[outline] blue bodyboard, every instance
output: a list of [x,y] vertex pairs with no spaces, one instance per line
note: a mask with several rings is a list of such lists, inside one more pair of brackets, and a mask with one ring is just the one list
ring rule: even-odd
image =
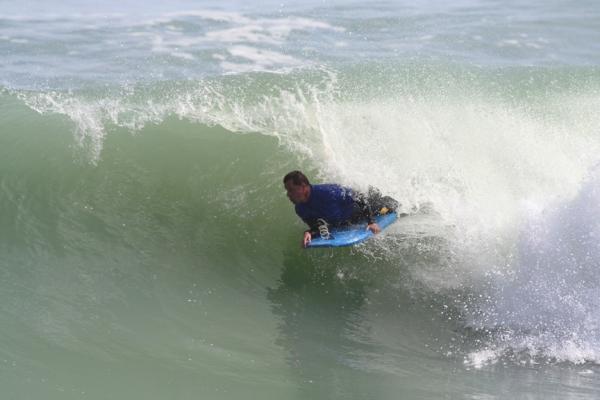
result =
[[[370,238],[375,235],[370,230],[366,229],[366,221],[364,224],[356,225],[352,225],[344,227],[334,227],[329,229],[330,235],[329,239],[325,239],[318,236],[312,239],[307,248],[338,247],[351,246],[362,242]],[[379,215],[375,217],[376,223],[378,224],[382,231],[398,219],[396,212],[391,212],[384,215]]]

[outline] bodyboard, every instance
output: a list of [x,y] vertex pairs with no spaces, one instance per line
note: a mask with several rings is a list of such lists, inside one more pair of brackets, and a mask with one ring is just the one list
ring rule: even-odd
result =
[[[362,242],[374,236],[372,232],[366,228],[366,221],[364,224],[341,227],[330,227],[329,231],[330,235],[328,239],[323,238],[318,236],[312,239],[307,248],[338,247],[351,246]],[[384,215],[379,215],[375,217],[376,224],[378,224],[382,231],[398,219],[396,212],[391,212]]]

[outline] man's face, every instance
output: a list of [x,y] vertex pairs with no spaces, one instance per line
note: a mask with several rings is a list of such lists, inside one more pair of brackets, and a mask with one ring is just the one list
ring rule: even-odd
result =
[[310,186],[305,184],[296,185],[290,180],[284,183],[284,185],[287,192],[287,195],[291,202],[295,204],[302,203],[306,202],[308,199],[310,190]]

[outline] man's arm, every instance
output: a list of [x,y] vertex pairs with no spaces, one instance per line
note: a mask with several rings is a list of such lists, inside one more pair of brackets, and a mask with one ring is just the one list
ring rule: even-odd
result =
[[367,220],[367,229],[376,234],[380,232],[381,230],[375,220],[375,216],[374,212],[366,197],[363,193],[357,192],[353,198],[355,203],[358,207],[362,216]]
[[305,223],[309,226],[309,229],[305,230],[302,243],[303,247],[307,247],[308,245],[311,241],[313,236],[314,236],[319,234],[318,225],[318,224],[316,220],[302,218]]
[[302,218],[304,222],[308,225],[309,228],[304,232],[306,232],[310,233],[312,235],[318,235],[319,233],[319,225],[316,219],[308,219]]
[[362,216],[366,219],[369,225],[375,224],[374,213],[371,206],[368,202],[365,195],[357,191],[353,197],[354,202],[358,207]]
[[310,231],[305,231],[302,243],[302,246],[305,248],[309,245],[312,239],[312,235],[311,235]]

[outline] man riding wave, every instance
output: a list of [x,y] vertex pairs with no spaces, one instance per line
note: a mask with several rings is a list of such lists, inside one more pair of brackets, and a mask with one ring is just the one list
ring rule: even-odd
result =
[[313,236],[327,232],[327,226],[340,226],[367,222],[367,229],[376,234],[382,231],[375,221],[375,216],[395,210],[398,205],[397,201],[388,196],[382,197],[378,190],[370,189],[368,196],[349,188],[334,184],[311,184],[306,176],[301,171],[292,171],[282,179],[289,199],[295,206],[296,213],[310,228],[305,231],[302,243],[303,247],[307,247]]

